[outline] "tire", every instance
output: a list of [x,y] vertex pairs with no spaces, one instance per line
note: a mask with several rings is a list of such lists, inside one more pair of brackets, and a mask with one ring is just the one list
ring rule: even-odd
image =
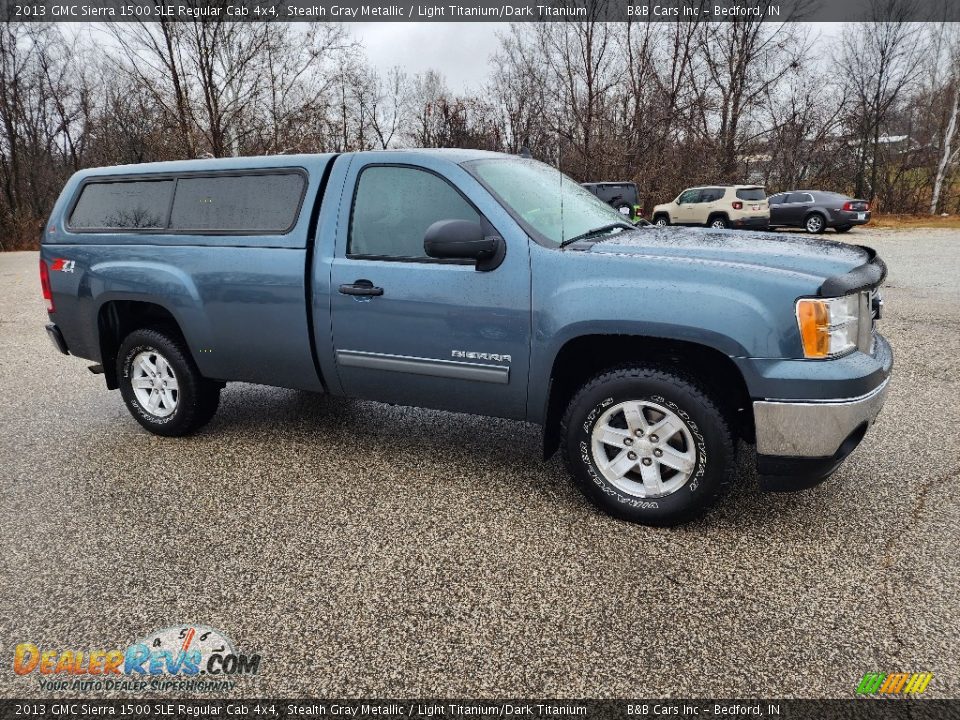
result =
[[729,229],[729,221],[725,216],[719,215],[713,217],[709,219],[707,224],[710,228],[715,229]]
[[851,230],[853,226],[849,225],[845,225],[841,226],[838,226],[834,228],[837,233],[845,233]]
[[161,329],[139,329],[130,333],[123,341],[118,352],[117,364],[118,382],[122,396],[132,416],[147,430],[157,435],[174,437],[188,435],[208,423],[218,408],[221,386],[201,376],[184,342],[179,336]]
[[822,233],[826,227],[826,219],[821,213],[812,213],[807,216],[804,222],[804,227],[806,231],[813,234]]
[[612,206],[617,210],[618,214],[619,213],[627,219],[631,219],[633,215],[633,208],[631,204],[624,201],[622,201]]
[[[654,526],[674,526],[704,515],[729,488],[736,467],[734,439],[727,420],[709,394],[692,378],[650,365],[624,366],[595,376],[580,389],[569,403],[562,421],[561,432],[564,460],[578,487],[595,506],[611,515],[631,522]],[[654,432],[659,424],[661,436],[666,423],[670,436],[661,437]],[[607,444],[600,436],[615,438],[617,445]],[[630,467],[622,476],[616,477],[624,467]],[[671,460],[656,459],[656,453]]]
[[670,221],[669,216],[664,214],[660,214],[654,217],[653,224],[658,227],[665,227],[671,225]]

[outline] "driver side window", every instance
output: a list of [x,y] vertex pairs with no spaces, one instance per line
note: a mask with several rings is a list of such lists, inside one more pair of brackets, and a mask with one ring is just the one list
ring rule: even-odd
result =
[[351,216],[347,253],[351,257],[407,259],[427,259],[423,245],[424,235],[428,227],[439,220],[456,219],[480,221],[481,217],[477,210],[447,181],[429,171],[405,166],[369,166],[360,173],[356,188]]
[[699,190],[687,190],[680,195],[678,199],[678,204],[684,204],[697,203],[700,192]]

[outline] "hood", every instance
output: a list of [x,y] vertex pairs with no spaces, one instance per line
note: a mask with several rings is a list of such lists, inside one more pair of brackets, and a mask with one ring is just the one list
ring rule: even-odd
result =
[[819,281],[845,273],[870,261],[872,253],[865,248],[835,241],[812,238],[806,236],[732,230],[716,230],[704,228],[680,228],[668,226],[662,228],[652,227],[617,234],[580,247],[587,252],[640,256],[674,257],[736,264],[791,272],[811,276]]

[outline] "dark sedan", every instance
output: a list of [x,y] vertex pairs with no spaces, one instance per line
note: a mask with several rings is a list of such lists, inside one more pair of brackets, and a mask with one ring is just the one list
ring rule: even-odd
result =
[[769,197],[770,227],[801,227],[812,233],[821,233],[827,228],[832,228],[838,232],[847,232],[855,225],[862,225],[868,223],[871,215],[868,202],[837,193],[818,191],[790,191],[777,194]]

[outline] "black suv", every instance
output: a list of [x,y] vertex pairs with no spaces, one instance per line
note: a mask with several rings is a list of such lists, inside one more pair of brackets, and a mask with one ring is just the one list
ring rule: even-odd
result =
[[642,217],[643,211],[639,203],[639,195],[637,185],[632,182],[589,182],[581,185],[602,200],[616,209],[631,220],[635,221]]
[[870,219],[869,203],[861,199],[857,199],[837,193],[821,191],[787,191],[769,197],[770,227],[801,227],[812,233],[821,233],[827,228],[832,228],[841,233],[849,231],[854,225],[862,225],[868,223]]

